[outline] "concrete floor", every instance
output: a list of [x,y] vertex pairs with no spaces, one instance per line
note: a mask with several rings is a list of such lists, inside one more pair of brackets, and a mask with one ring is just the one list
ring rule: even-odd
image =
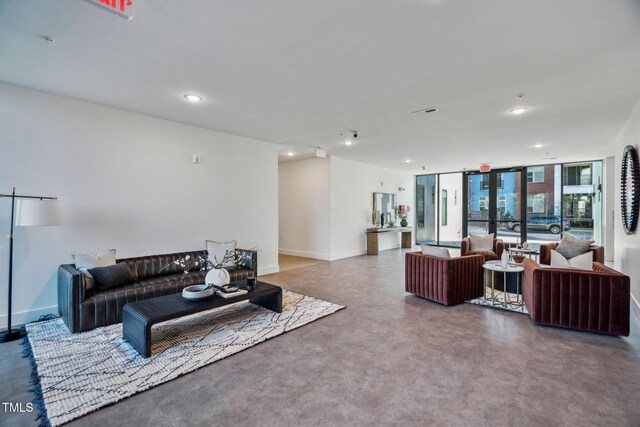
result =
[[[403,252],[393,249],[376,256],[365,256],[319,264],[261,278],[291,290],[345,305],[346,309],[233,356],[74,421],[69,426],[98,425],[102,426],[269,425],[367,425],[512,426],[640,426],[640,322],[633,314],[630,338],[619,338],[534,325],[528,316],[465,304],[447,308],[403,292]],[[0,401],[29,402],[31,397],[28,391],[29,363],[19,356],[19,345],[13,343],[0,345]],[[33,415],[19,414],[10,418],[0,410],[0,425],[34,426]]]

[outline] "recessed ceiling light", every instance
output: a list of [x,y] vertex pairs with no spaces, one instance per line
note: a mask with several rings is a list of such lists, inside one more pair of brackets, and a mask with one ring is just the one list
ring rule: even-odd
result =
[[194,94],[185,94],[184,96],[186,100],[187,100],[194,103],[202,101],[202,97]]
[[544,144],[540,143],[538,143],[534,145],[534,148],[540,148],[544,147]]
[[286,153],[288,154],[287,155],[290,157],[294,156],[294,152],[290,151]]
[[413,161],[411,159],[407,159],[406,158],[405,163],[410,163]]
[[344,144],[348,146],[352,145],[353,143],[353,141],[349,139],[348,139],[344,141]]
[[517,108],[510,111],[511,114],[518,115],[525,113],[527,110],[527,108],[523,108],[525,107],[521,108]]

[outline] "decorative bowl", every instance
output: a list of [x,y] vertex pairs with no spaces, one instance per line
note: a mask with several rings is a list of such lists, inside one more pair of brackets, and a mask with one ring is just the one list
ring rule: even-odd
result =
[[526,256],[520,255],[512,255],[512,257],[513,261],[519,264],[521,264],[523,261],[525,257]]
[[216,292],[216,288],[209,287],[205,283],[200,285],[195,285],[189,286],[184,288],[182,292],[182,297],[189,300],[194,301],[199,301],[204,300],[212,296]]

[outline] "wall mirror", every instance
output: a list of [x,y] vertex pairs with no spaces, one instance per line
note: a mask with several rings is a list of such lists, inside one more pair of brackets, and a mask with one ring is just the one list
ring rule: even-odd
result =
[[373,195],[373,214],[376,220],[375,220],[374,224],[385,227],[390,225],[390,223],[395,225],[397,221],[396,215],[397,205],[397,195],[388,193],[379,193],[375,192]]
[[621,209],[623,226],[626,234],[630,235],[635,233],[638,223],[640,200],[640,169],[637,150],[633,146],[629,145],[625,147],[622,159],[621,178]]

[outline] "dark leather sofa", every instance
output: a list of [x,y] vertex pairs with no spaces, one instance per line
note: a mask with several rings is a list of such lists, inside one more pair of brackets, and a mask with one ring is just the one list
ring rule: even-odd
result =
[[[173,262],[190,255],[192,259],[207,256],[207,251],[197,251],[147,256],[117,260],[117,262],[126,262],[135,278],[133,282],[127,285],[102,291],[93,285],[93,281],[89,279],[72,264],[60,265],[58,272],[58,310],[61,317],[72,333],[80,332],[121,322],[123,306],[127,303],[180,292],[186,286],[203,283],[207,271],[192,271],[185,276],[182,269]],[[238,281],[251,277],[257,277],[257,252],[239,249],[235,251],[248,253],[244,267],[228,268],[232,282]]]

